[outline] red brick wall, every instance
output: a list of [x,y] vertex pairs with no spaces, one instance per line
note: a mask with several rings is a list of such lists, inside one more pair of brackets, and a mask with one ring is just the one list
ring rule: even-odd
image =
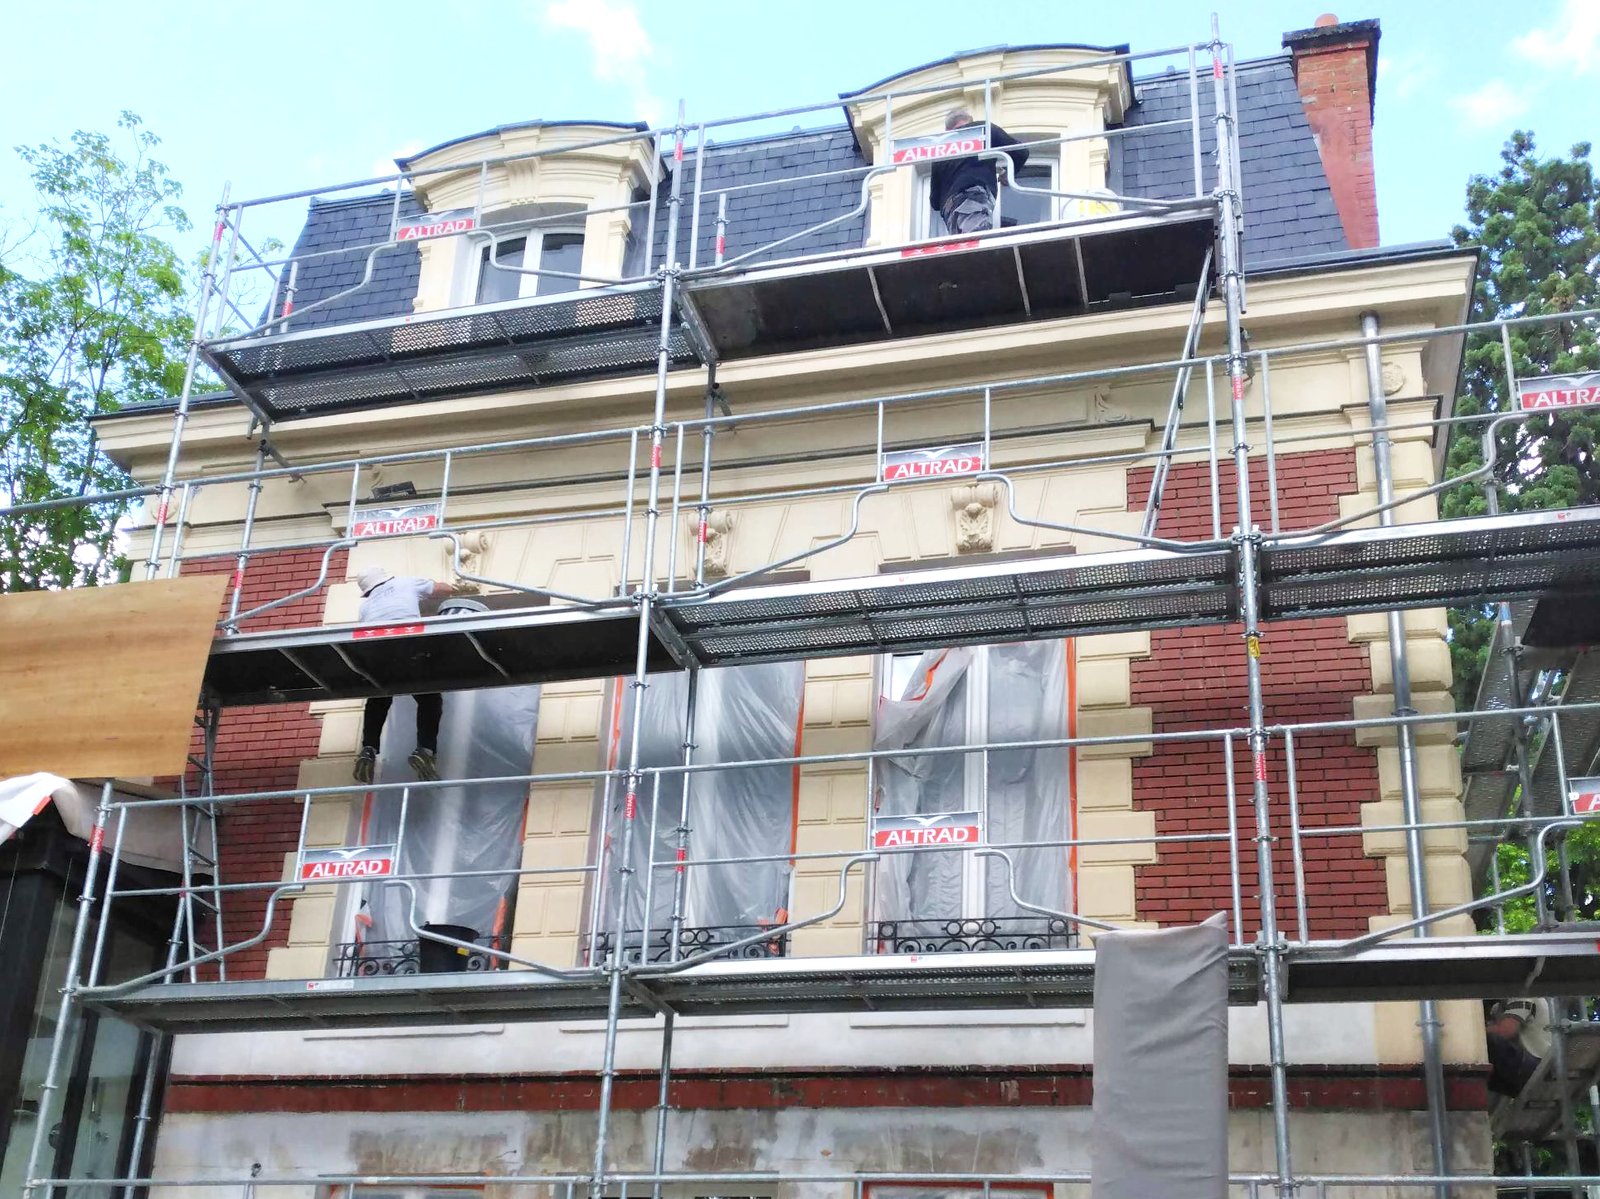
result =
[[1292,47],[1295,75],[1306,116],[1313,132],[1341,222],[1352,248],[1369,248],[1380,244],[1372,142],[1373,96],[1370,85],[1370,56],[1376,55],[1376,40],[1372,32],[1358,31],[1349,35]]
[[[1150,658],[1132,663],[1132,704],[1150,706],[1156,733],[1247,724],[1247,689],[1241,625],[1152,632]],[[1350,719],[1353,696],[1371,692],[1367,650],[1348,641],[1343,618],[1272,623],[1262,628],[1262,680],[1267,722]],[[1215,741],[1158,743],[1154,755],[1134,761],[1134,807],[1155,812],[1157,835],[1227,833],[1227,787],[1220,743]],[[1367,916],[1387,909],[1382,861],[1363,856],[1359,836],[1307,841],[1305,865],[1310,935],[1341,938],[1367,932]],[[1189,923],[1232,907],[1228,848],[1225,842],[1163,845],[1158,863],[1135,868],[1138,916],[1164,923]],[[1359,806],[1378,797],[1376,754],[1356,746],[1349,731],[1296,738],[1296,766],[1302,828],[1359,824]],[[1353,450],[1281,455],[1278,464],[1280,516],[1284,529],[1303,528],[1337,516],[1337,496],[1357,490]],[[1159,533],[1196,540],[1210,536],[1210,483],[1204,463],[1174,467],[1167,489]],[[1280,926],[1294,936],[1295,914],[1284,753],[1280,740],[1269,749],[1268,783],[1272,798],[1277,889]],[[1236,740],[1234,774],[1246,935],[1259,927],[1250,747]],[[1267,524],[1265,464],[1251,462],[1252,503],[1257,524]],[[1228,465],[1222,475],[1223,529],[1231,530],[1236,520],[1233,469]],[[1143,509],[1151,472],[1143,470],[1130,474],[1129,508]]]
[[[317,755],[321,722],[310,715],[307,703],[225,709],[222,715],[217,742],[215,784],[220,794],[288,789],[295,787],[301,760]],[[281,876],[284,855],[297,846],[301,806],[289,799],[227,805],[221,810],[219,871],[224,884],[274,880]],[[240,611],[309,586],[318,576],[323,550],[268,551],[252,557],[246,575]],[[259,933],[265,913],[266,892],[229,892],[223,901],[225,943],[233,944]],[[285,944],[291,906],[280,903],[268,939],[227,959],[228,977],[240,979],[263,977],[268,949]],[[324,590],[244,623],[244,632],[320,625],[326,594]],[[236,560],[229,556],[191,560],[183,566],[186,574],[232,574]],[[330,561],[328,579],[343,580],[347,551],[338,550]]]

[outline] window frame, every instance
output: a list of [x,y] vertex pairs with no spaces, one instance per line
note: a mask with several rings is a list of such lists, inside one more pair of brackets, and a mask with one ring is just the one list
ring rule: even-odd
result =
[[[560,295],[578,290],[582,285],[580,280],[525,273],[514,273],[489,266],[489,256],[497,253],[503,259],[509,243],[521,241],[523,245],[521,268],[537,270],[547,254],[546,240],[553,237],[576,238],[580,260],[578,267],[580,272],[587,237],[583,219],[570,220],[532,221],[512,222],[494,229],[496,240],[470,234],[463,235],[468,249],[456,288],[461,306],[476,306]],[[481,298],[484,285],[491,277],[491,271],[516,281],[516,294],[495,299]],[[538,244],[538,254],[530,265],[527,257],[529,243]],[[558,289],[550,290],[548,284],[562,284]]]

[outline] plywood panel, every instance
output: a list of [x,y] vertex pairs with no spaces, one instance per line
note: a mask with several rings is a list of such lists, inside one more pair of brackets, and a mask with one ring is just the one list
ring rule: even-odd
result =
[[203,673],[227,579],[214,575],[59,591],[0,596],[0,777],[44,770],[70,778],[178,775],[184,770]]

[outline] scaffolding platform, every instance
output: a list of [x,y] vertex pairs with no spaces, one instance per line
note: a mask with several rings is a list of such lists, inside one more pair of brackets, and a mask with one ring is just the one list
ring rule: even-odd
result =
[[[1145,549],[972,564],[861,578],[745,587],[708,598],[663,598],[652,622],[647,664],[650,671],[889,652],[1238,621],[1238,554],[1231,546],[1189,552]],[[223,705],[338,699],[618,676],[633,671],[638,615],[629,607],[590,609],[575,606],[438,618],[381,629],[336,625],[217,639],[205,676],[209,695]],[[1502,596],[1565,598],[1600,585],[1600,508],[1573,512],[1519,514],[1346,532],[1332,537],[1275,540],[1261,549],[1262,611],[1274,619],[1340,615],[1376,609],[1446,606]]]
[[1357,529],[1332,535],[1274,538],[1261,548],[1262,616],[1277,619],[1425,607],[1450,607],[1506,600],[1587,597],[1600,590],[1600,510],[1584,508]]
[[1116,308],[1192,301],[1216,237],[1213,203],[1205,199],[1192,209],[1159,215],[1131,215],[1115,220],[1041,227],[822,260],[813,258],[689,284],[688,291],[717,356],[726,360],[1072,316]]
[[[215,341],[202,346],[202,355],[233,392],[253,410],[274,422],[356,410],[394,403],[419,402],[485,392],[654,371],[657,363],[662,319],[662,288],[646,283],[549,297],[512,300],[494,304]],[[674,367],[695,364],[703,357],[674,313],[668,354]]]
[[1574,1106],[1586,1106],[1588,1089],[1600,1073],[1600,1025],[1568,1024],[1563,1034],[1566,1039],[1566,1079],[1557,1076],[1554,1053],[1544,1057],[1528,1083],[1515,1098],[1501,1097],[1490,1110],[1491,1128],[1495,1138],[1510,1141],[1537,1143],[1548,1139],[1561,1123],[1565,1101]]
[[[205,693],[219,705],[234,706],[451,691],[631,674],[635,667],[639,617],[632,606],[592,610],[548,607],[433,617],[407,624],[380,627],[343,625],[227,636],[216,639],[205,669]],[[646,659],[650,671],[677,669],[680,665],[663,641],[652,636]]]
[[[966,954],[740,959],[709,962],[667,974],[636,968],[623,989],[621,1018],[648,1018],[667,1010],[689,1017],[765,1013],[1088,1008],[1093,1006],[1094,951],[1079,949]],[[461,1024],[503,1021],[605,1020],[609,985],[604,974],[564,980],[518,970],[351,979],[156,984],[121,995],[84,994],[89,1006],[142,1026],[170,1033],[245,1031],[278,1028]],[[1237,951],[1230,957],[1230,1003],[1249,1006],[1259,998],[1259,962],[1249,951]]]
[[[1210,200],[1200,210],[1049,226],[964,240],[948,240],[871,253],[858,252],[684,278],[667,322],[671,367],[1075,315],[1113,308],[1187,301],[1194,294],[1216,235]],[[210,341],[201,348],[206,361],[249,408],[272,422],[495,391],[653,372],[657,366],[664,290],[655,280],[558,295]]]
[[1561,931],[1514,935],[1388,940],[1351,953],[1334,944],[1291,947],[1286,959],[1285,999],[1294,1003],[1444,999],[1490,999],[1520,996],[1552,996],[1596,993],[1600,988],[1600,924],[1563,925]]

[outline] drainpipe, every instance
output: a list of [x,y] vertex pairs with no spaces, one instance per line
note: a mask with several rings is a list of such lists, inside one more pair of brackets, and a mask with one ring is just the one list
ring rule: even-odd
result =
[[[1425,848],[1420,824],[1422,818],[1414,726],[1400,723],[1397,733],[1405,840],[1412,913],[1419,919],[1430,913],[1425,872]],[[1435,1002],[1425,998],[1419,1006],[1433,1168],[1436,1175],[1449,1174],[1446,1097],[1440,1041],[1440,1023]],[[1365,347],[1369,413],[1373,434],[1372,445],[1379,504],[1388,506],[1394,499],[1387,403],[1383,387],[1380,345],[1370,340]],[[1395,716],[1415,715],[1411,694],[1407,648],[1402,611],[1391,609],[1386,614]],[[1362,337],[1371,339],[1379,336],[1379,318],[1373,311],[1361,315]],[[1386,507],[1379,515],[1380,525],[1390,526],[1396,523],[1394,510]],[[1431,935],[1430,925],[1421,925],[1414,934],[1419,938]]]

